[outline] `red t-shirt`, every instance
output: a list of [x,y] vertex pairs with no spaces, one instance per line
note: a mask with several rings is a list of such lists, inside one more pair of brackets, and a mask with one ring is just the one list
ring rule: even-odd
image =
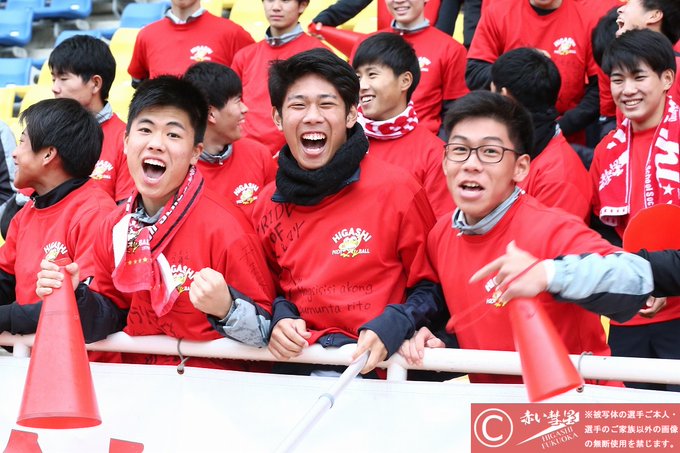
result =
[[319,40],[304,33],[297,38],[281,46],[273,47],[264,40],[248,46],[242,49],[235,55],[231,66],[243,82],[243,100],[249,109],[243,129],[244,135],[257,141],[267,147],[272,155],[277,154],[286,142],[282,132],[277,129],[272,117],[272,106],[269,94],[268,83],[268,70],[270,62],[277,59],[284,60],[298,53],[314,48],[326,48]]
[[[493,297],[494,289],[490,279],[471,284],[468,279],[478,270],[504,253],[509,242],[514,240],[518,246],[540,259],[553,258],[562,255],[592,252],[604,255],[620,250],[608,243],[576,217],[564,214],[561,210],[547,207],[528,195],[522,195],[491,231],[482,235],[461,235],[451,224],[451,218],[441,218],[428,237],[428,255],[442,285],[451,318],[447,325],[447,331],[455,333],[461,348],[469,349],[515,351],[507,306],[499,308],[485,302]],[[576,304],[556,302],[547,292],[537,297],[553,322],[569,353],[574,354],[590,351],[597,355],[611,355],[599,316],[582,308]],[[514,383],[522,382],[520,377],[479,374],[470,374],[471,382]]]
[[486,9],[480,20],[467,57],[492,63],[505,52],[521,47],[532,47],[547,51],[560,72],[562,84],[556,105],[558,112],[562,114],[578,105],[584,94],[588,77],[597,75],[595,63],[593,59],[590,34],[591,30],[589,18],[583,12],[583,8],[574,0],[564,0],[559,8],[545,16],[538,15],[528,0],[497,0]]
[[[274,293],[274,288],[260,247],[251,227],[236,208],[221,203],[217,195],[206,189],[200,195],[195,206],[163,252],[171,268],[174,281],[180,294],[170,312],[159,318],[152,308],[149,291],[122,293],[116,289],[111,276],[115,268],[112,235],[113,227],[125,214],[124,205],[109,215],[99,229],[99,235],[94,247],[94,279],[90,288],[110,299],[119,307],[129,310],[125,332],[132,336],[157,334],[197,341],[207,341],[222,337],[210,324],[205,313],[194,308],[189,298],[189,289],[196,272],[208,266],[224,275],[227,283],[251,298],[264,309],[270,311]],[[133,355],[123,354],[124,361],[138,363],[178,364],[176,358],[152,355]],[[240,362],[192,358],[189,364],[194,366],[242,369],[244,365]]]
[[[377,14],[378,24],[378,29],[390,27],[393,20],[393,18],[385,2],[381,0],[377,0],[378,8]],[[434,25],[437,21],[441,0],[429,0],[425,3],[424,12],[425,18],[429,20],[430,24]]]
[[406,298],[406,289],[425,279],[432,281],[435,277],[425,255],[425,239],[435,220],[424,190],[406,171],[374,157],[370,152],[360,164],[360,179],[348,185],[339,192],[325,198],[314,207],[272,202],[275,184],[268,185],[262,192],[261,201],[255,208],[254,217],[256,228],[271,268],[279,285],[279,293],[296,306],[315,340],[324,334],[339,333],[356,338],[360,326],[382,314],[387,305],[403,303]]
[[400,167],[410,172],[425,190],[435,216],[438,218],[453,211],[455,206],[451,195],[448,190],[442,167],[444,142],[425,128],[419,125],[414,130],[397,139],[382,140],[369,137],[370,148],[369,152],[380,159]]
[[239,25],[227,19],[215,16],[206,11],[198,17],[184,24],[176,24],[166,17],[142,28],[137,37],[128,71],[133,78],[142,80],[165,74],[182,75],[191,64],[203,61],[213,61],[227,66],[231,65],[234,56],[238,50],[254,42],[250,34]]
[[233,205],[241,209],[250,221],[253,208],[258,201],[261,189],[275,178],[276,168],[276,163],[266,147],[255,141],[247,138],[243,138],[233,143],[232,155],[220,164],[214,164],[199,160],[197,166],[204,176],[208,188],[217,194],[222,201]]
[[104,136],[101,155],[90,177],[107,193],[116,201],[127,199],[135,188],[134,183],[130,175],[124,150],[124,140],[126,125],[115,113],[111,118],[101,124]]
[[530,195],[547,206],[560,208],[586,221],[589,217],[592,194],[592,185],[590,177],[582,162],[574,150],[561,133],[550,141],[545,149],[531,162],[529,176],[518,185]]
[[20,305],[35,303],[40,300],[35,293],[36,285],[36,275],[40,268],[40,260],[45,259],[52,261],[62,258],[67,258],[79,264],[82,280],[93,274],[92,246],[99,240],[98,228],[108,214],[115,209],[115,204],[109,195],[99,188],[90,180],[55,204],[45,208],[37,209],[32,199],[16,215],[11,221],[4,246],[0,247],[0,269],[16,277],[16,300]]

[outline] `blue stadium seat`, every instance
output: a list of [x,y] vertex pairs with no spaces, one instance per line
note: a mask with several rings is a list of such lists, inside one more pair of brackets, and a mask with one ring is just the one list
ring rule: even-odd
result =
[[121,16],[120,28],[141,28],[150,23],[163,18],[166,12],[170,7],[170,2],[161,1],[163,2],[147,3],[130,3],[125,7]]
[[32,35],[32,25],[34,14],[32,10],[28,8],[21,8],[19,9],[6,9],[0,12],[0,46],[25,46],[31,41]]
[[69,20],[80,19],[84,19],[90,16],[92,12],[92,0],[51,0],[46,6],[36,11],[35,12],[35,19],[64,19]]
[[58,46],[62,42],[67,39],[77,35],[88,35],[96,38],[100,40],[103,36],[100,30],[66,30],[61,32],[58,36],[55,41],[54,47]]
[[30,84],[30,79],[32,64],[32,60],[29,58],[0,58],[0,87],[11,85],[25,86]]

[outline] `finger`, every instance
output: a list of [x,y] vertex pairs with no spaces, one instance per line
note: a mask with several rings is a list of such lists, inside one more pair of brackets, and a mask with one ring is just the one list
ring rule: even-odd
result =
[[436,337],[431,337],[433,338],[428,339],[425,345],[429,348],[443,348],[445,347],[445,343],[440,339]]
[[504,262],[505,256],[502,256],[498,258],[487,264],[474,273],[469,280],[470,284],[476,282],[487,276],[499,271],[502,266]]
[[415,336],[409,343],[409,363],[413,365],[414,364],[420,364],[418,348],[418,336]]
[[36,295],[37,293],[38,297],[43,298],[44,296],[52,294],[53,290],[51,288],[47,287],[40,287],[36,289]]
[[296,332],[296,330],[283,328],[277,332],[277,339],[282,348],[293,353],[297,353],[301,352],[303,347],[307,345],[307,341]]
[[58,272],[59,270],[59,266],[54,263],[54,262],[43,259],[40,263],[40,266],[42,270],[56,271]]
[[371,349],[368,359],[364,367],[361,371],[361,374],[366,374],[373,370],[376,366],[381,360],[381,354],[377,351],[378,347]]

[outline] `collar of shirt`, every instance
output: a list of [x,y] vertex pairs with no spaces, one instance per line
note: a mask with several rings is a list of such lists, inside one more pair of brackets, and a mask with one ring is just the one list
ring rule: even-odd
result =
[[391,24],[391,28],[396,32],[402,35],[407,34],[416,33],[421,31],[429,27],[430,23],[428,19],[425,19],[423,22],[411,28],[404,28],[398,25],[396,20],[393,20]]
[[266,30],[265,37],[266,42],[272,47],[278,47],[292,41],[298,37],[304,32],[302,28],[298,22],[293,31],[289,32],[277,37],[273,37],[270,32],[271,26]]
[[141,223],[148,225],[152,225],[156,223],[159,219],[163,211],[163,206],[155,214],[151,215],[146,211],[144,207],[141,199],[141,195],[138,195],[136,204],[137,204],[135,211],[132,213],[132,217]]
[[99,124],[101,124],[111,118],[112,118],[113,114],[112,106],[107,102],[104,106],[101,111],[100,111],[96,114],[96,118]]
[[452,219],[452,227],[459,230],[459,235],[482,235],[487,233],[494,228],[524,191],[515,186],[513,193],[489,214],[474,225],[468,225],[462,211],[458,207],[454,212]]
[[166,13],[166,17],[170,20],[175,24],[185,24],[197,19],[206,11],[202,6],[197,11],[190,15],[186,20],[182,20],[172,13],[172,11],[170,8]]
[[233,149],[232,144],[228,144],[228,145],[224,147],[221,153],[214,155],[209,153],[204,150],[199,157],[200,160],[211,164],[217,164],[222,165],[224,161],[228,159],[232,155]]

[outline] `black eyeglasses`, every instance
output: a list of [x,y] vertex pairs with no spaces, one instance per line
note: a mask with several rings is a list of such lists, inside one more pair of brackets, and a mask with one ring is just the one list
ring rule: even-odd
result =
[[479,160],[483,163],[490,163],[488,164],[498,163],[502,160],[505,152],[508,151],[520,154],[518,151],[498,145],[483,145],[476,147],[470,147],[466,145],[457,143],[448,143],[444,145],[445,155],[446,159],[454,162],[461,163],[467,161],[473,152],[475,152]]

